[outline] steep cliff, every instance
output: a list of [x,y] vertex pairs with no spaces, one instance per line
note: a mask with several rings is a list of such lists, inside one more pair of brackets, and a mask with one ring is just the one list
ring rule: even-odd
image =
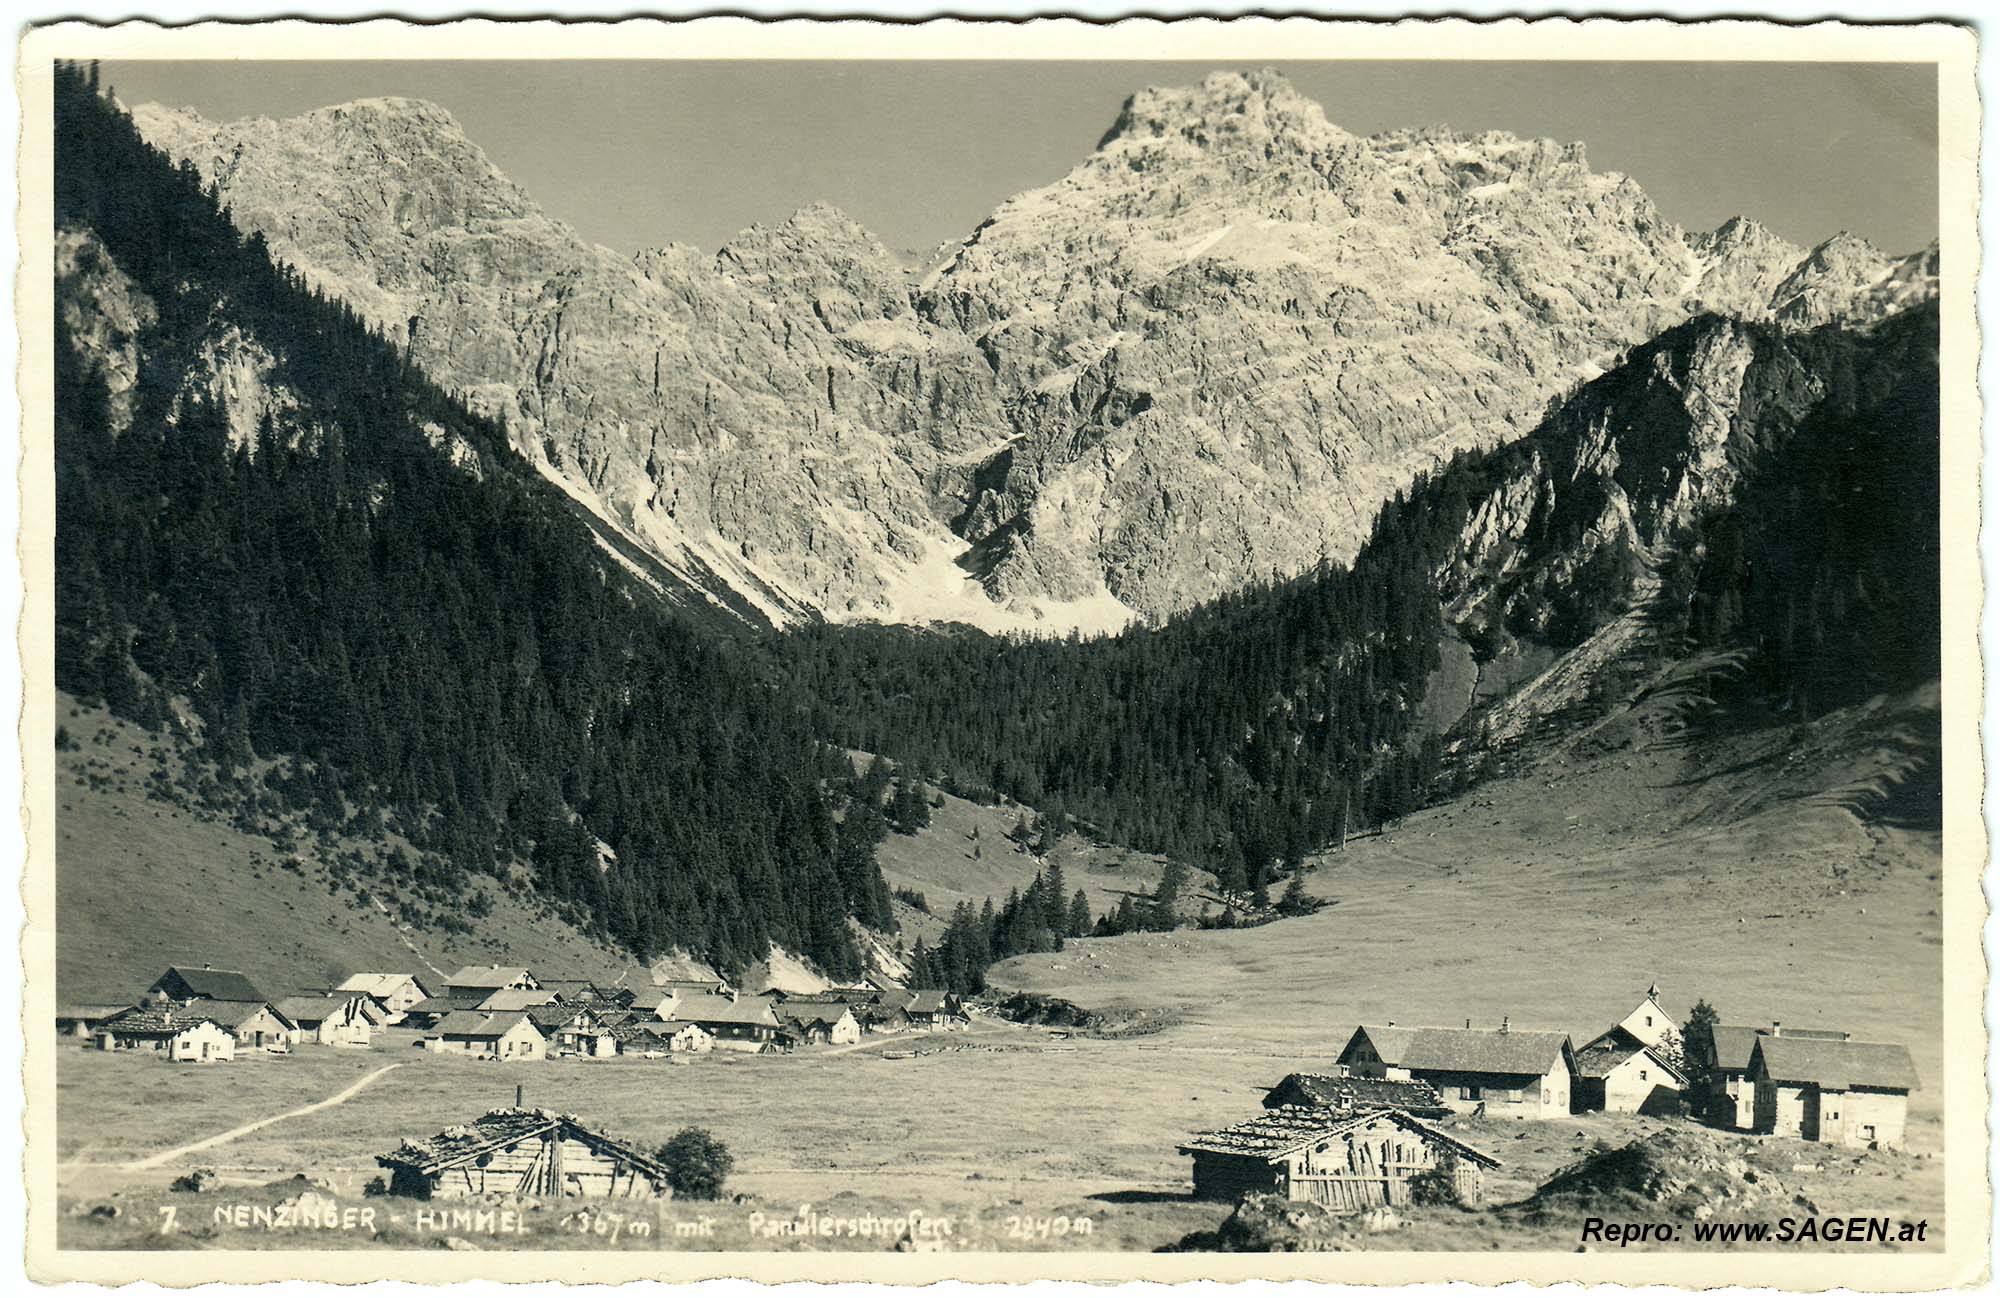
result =
[[[1691,650],[1738,646],[1775,659],[1765,677],[1778,693],[1807,698],[1836,691],[1808,676],[1823,671],[1826,646],[1839,642],[1844,674],[1867,689],[1920,684],[1936,675],[1935,591],[1925,589],[1924,567],[1935,576],[1937,317],[1934,298],[1915,289],[1856,296],[1845,302],[1846,322],[1790,330],[1777,323],[1701,317],[1634,350],[1623,364],[1580,389],[1527,438],[1449,473],[1420,497],[1424,508],[1462,508],[1465,522],[1436,578],[1447,619],[1487,657],[1527,640],[1559,651],[1553,664],[1496,707],[1484,726],[1489,739],[1508,741],[1604,689],[1604,674],[1642,649],[1653,667]],[[1915,303],[1885,317],[1867,314],[1890,300]],[[1465,497],[1450,500],[1468,479],[1477,485]]]
[[678,246],[623,256],[583,241],[498,172],[441,108],[408,99],[353,103],[286,120],[211,124],[188,112],[144,106],[134,116],[150,140],[213,181],[238,222],[403,343],[439,381],[507,422],[514,444],[591,508],[664,562],[711,570],[781,624],[812,616],[1096,629],[1188,607],[1253,582],[1354,555],[1379,504],[1450,453],[1518,438],[1558,399],[1644,341],[1702,311],[1810,328],[1922,295],[1924,257],[1894,263],[1844,237],[1805,253],[1743,219],[1692,237],[1664,219],[1630,177],[1591,171],[1580,145],[1433,130],[1355,137],[1272,72],[1134,94],[1093,154],[1056,183],[1012,198],[965,240],[911,273],[867,231],[825,206],[746,231],[712,257]]

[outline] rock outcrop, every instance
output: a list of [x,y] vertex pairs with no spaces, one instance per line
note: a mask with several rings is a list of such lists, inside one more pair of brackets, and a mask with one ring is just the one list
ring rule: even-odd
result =
[[[86,373],[103,382],[107,396],[107,413],[114,436],[130,427],[138,409],[144,336],[159,322],[158,307],[113,260],[96,234],[90,230],[63,228],[55,236],[55,304]],[[190,344],[177,388],[162,395],[166,404],[162,414],[169,424],[179,423],[193,406],[218,408],[226,419],[230,446],[252,446],[267,417],[283,421],[298,410],[297,398],[276,375],[277,361],[267,348],[233,321],[217,318]]]
[[1340,129],[1276,74],[1262,71],[1134,94],[1093,154],[1055,184],[1011,198],[961,244],[913,273],[864,229],[826,206],[744,232],[713,256],[675,246],[626,257],[583,241],[494,168],[444,111],[416,100],[366,100],[286,120],[211,124],[188,112],[143,106],[134,115],[147,138],[212,179],[240,224],[401,341],[439,381],[506,420],[520,451],[661,562],[711,570],[780,623],[807,616],[1096,629],[1174,611],[1266,577],[1353,555],[1381,503],[1450,453],[1520,437],[1560,398],[1646,340],[1704,311],[1805,327],[1880,314],[1921,296],[1936,255],[1894,263],[1838,237],[1806,255],[1746,220],[1691,237],[1663,217],[1631,178],[1591,170],[1579,145],[1426,129],[1361,138]]

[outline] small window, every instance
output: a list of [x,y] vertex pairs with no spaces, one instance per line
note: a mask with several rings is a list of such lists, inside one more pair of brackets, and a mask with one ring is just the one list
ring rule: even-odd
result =
[[1648,1073],[1646,1069],[1641,1069],[1638,1075],[1640,1080],[1644,1081],[1648,1079]]
[[1651,1015],[1645,1015],[1645,1025],[1649,1027],[1653,1026],[1653,1019]]
[[1480,1100],[1484,1098],[1483,1091],[1483,1087],[1477,1086],[1467,1086],[1463,1088],[1464,1099],[1473,1100]]

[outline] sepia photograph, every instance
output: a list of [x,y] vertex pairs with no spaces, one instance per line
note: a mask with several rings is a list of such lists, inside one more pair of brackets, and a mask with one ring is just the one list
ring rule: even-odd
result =
[[1972,40],[1966,29],[1449,22],[1432,30],[1318,22],[866,26],[697,22],[40,29],[23,41],[22,287],[30,1267],[45,1279],[530,1278],[1636,1279],[1909,1289],[1973,1282],[1989,1252],[1981,877]]

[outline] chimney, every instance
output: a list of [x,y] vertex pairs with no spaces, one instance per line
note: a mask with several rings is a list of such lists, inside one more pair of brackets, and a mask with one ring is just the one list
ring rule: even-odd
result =
[[1473,1025],[1472,1019],[1468,1017],[1465,1021],[1464,1026],[1467,1031],[1471,1030]]
[[1772,1025],[1771,1036],[1782,1036],[1782,1026],[1780,1021],[1774,1020]]
[[517,1109],[524,1107],[524,1088],[522,1084],[517,1083],[516,1091],[516,1095],[514,1107]]
[[205,971],[212,970],[212,964],[205,961],[202,966]]
[[1506,1034],[1510,1032],[1510,1021],[1508,1017],[1503,1015],[1502,1021],[1498,1031],[1502,1034]]
[[1387,1027],[1391,1028],[1395,1027],[1395,1020],[1389,1019],[1386,1024]]

